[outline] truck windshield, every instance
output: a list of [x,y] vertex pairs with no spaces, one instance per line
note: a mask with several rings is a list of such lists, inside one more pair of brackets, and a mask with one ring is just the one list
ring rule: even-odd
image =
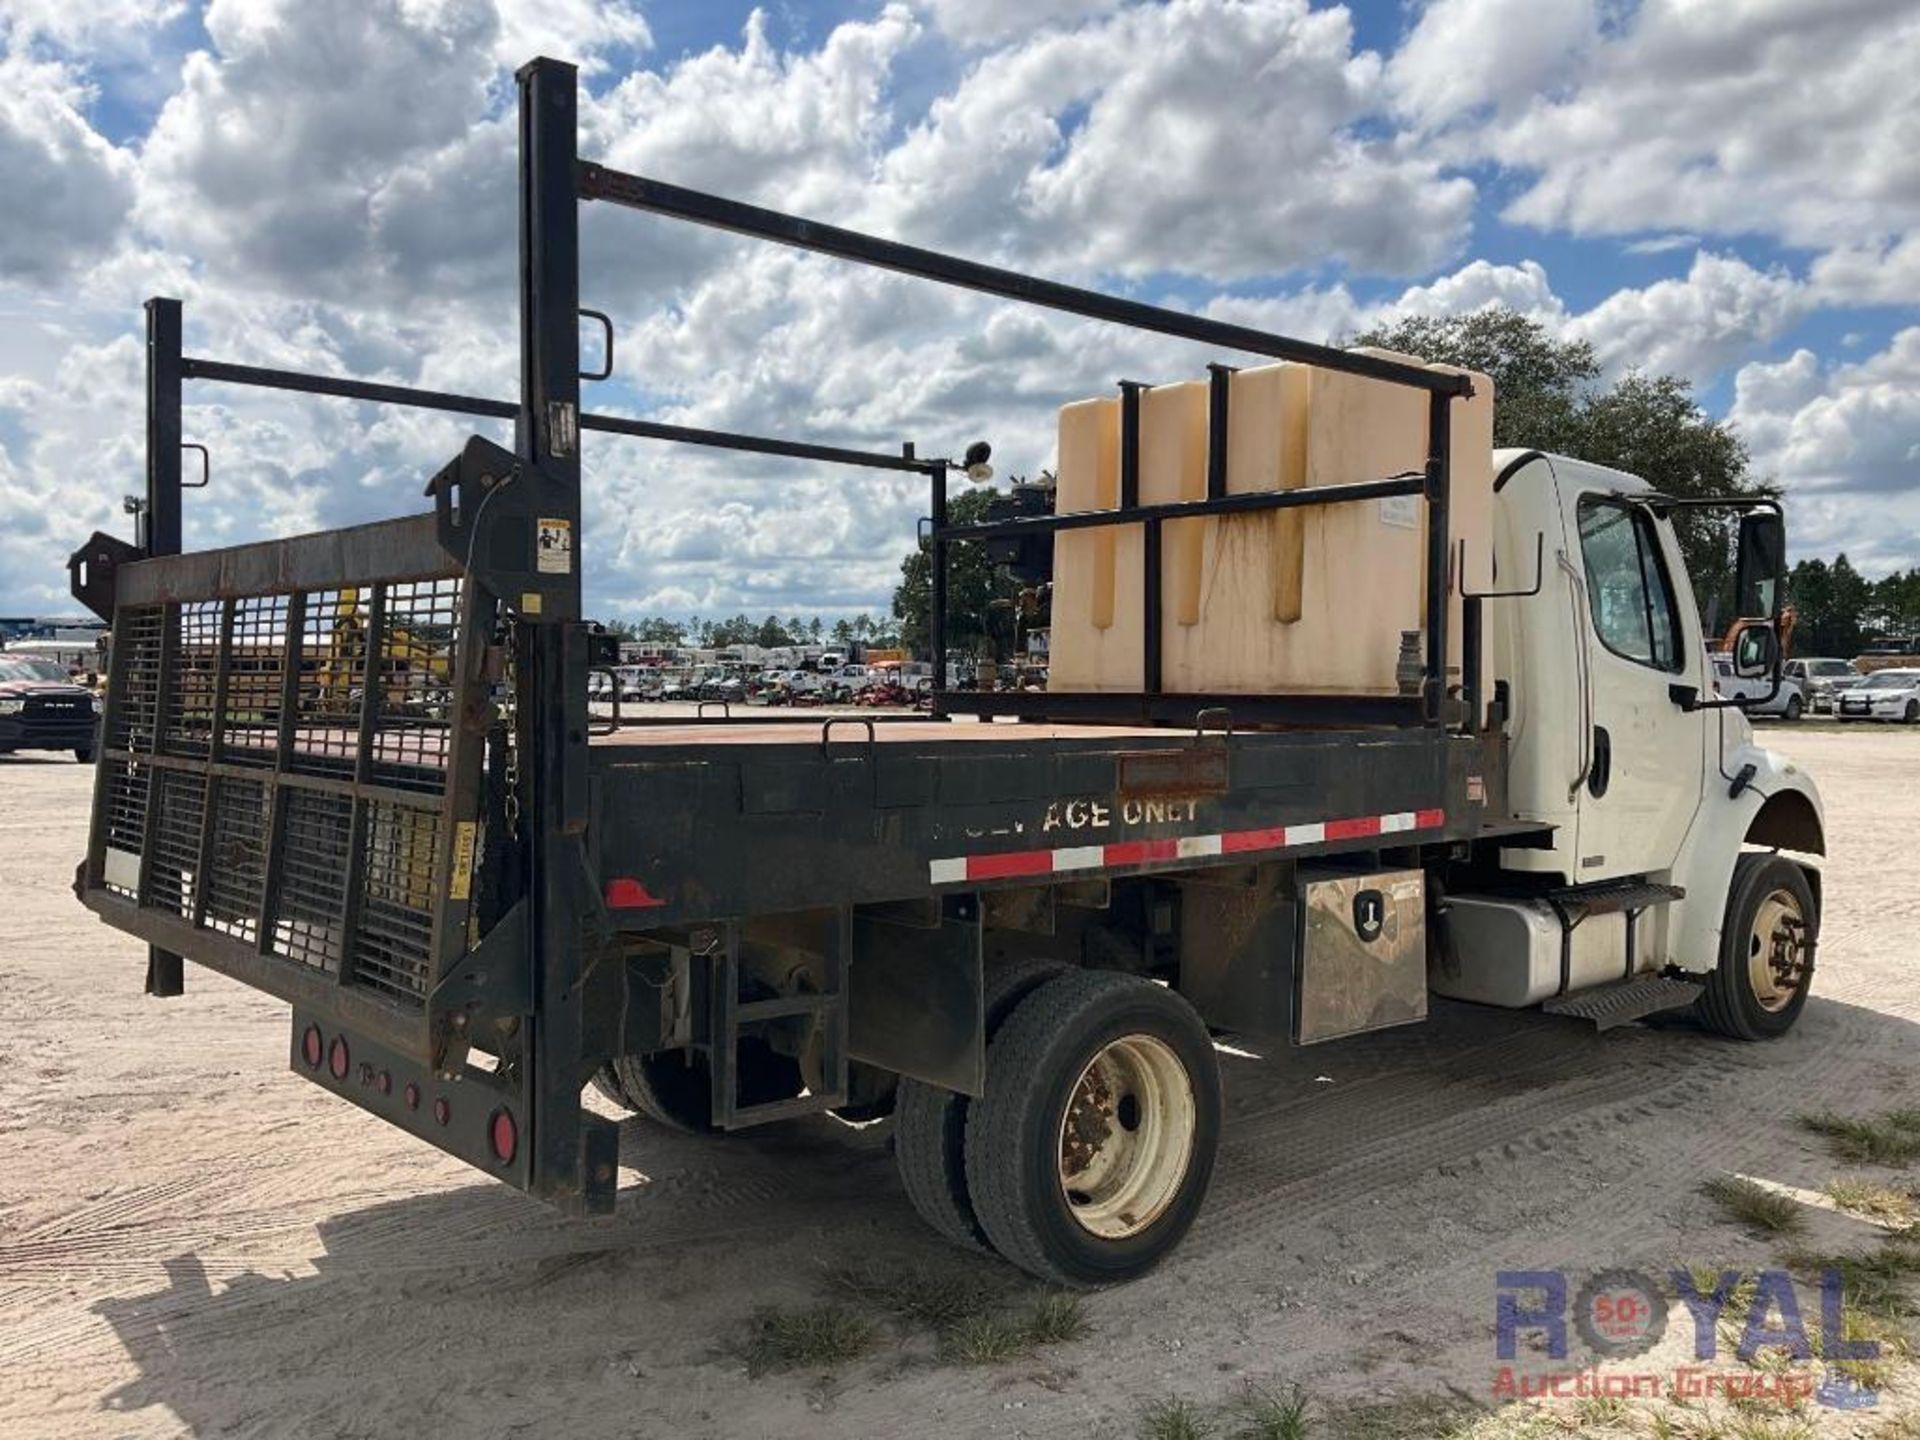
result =
[[0,659],[0,680],[11,681],[66,681],[69,677],[64,667],[53,662],[37,659],[19,658],[15,659]]

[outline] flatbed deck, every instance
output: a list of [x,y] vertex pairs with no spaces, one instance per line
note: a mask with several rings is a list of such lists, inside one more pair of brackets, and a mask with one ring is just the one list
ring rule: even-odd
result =
[[1192,738],[1191,732],[1171,731],[1163,727],[1119,727],[1099,725],[1026,724],[981,720],[944,719],[897,713],[832,712],[810,715],[804,711],[792,716],[714,721],[629,721],[611,733],[593,735],[591,745],[608,748],[689,745],[767,745],[864,742],[868,721],[877,743],[1042,742],[1069,739],[1090,740]]
[[1216,867],[1265,859],[1483,838],[1487,821],[1502,821],[1504,761],[1497,738],[1383,727],[1204,733],[1167,727],[950,721],[863,724],[860,717],[820,720],[637,726],[597,738],[590,750],[595,806],[588,829],[594,867],[616,925],[637,930],[787,911],[923,899],[939,892]]

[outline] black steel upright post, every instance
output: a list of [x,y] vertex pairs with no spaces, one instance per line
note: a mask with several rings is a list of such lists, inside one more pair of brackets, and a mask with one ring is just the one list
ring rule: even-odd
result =
[[1230,390],[1234,367],[1213,363],[1208,365],[1209,387],[1208,447],[1206,477],[1207,499],[1221,500],[1229,493],[1227,468],[1229,434]]
[[[147,442],[143,548],[148,556],[178,555],[182,544],[182,308],[180,300],[158,297],[147,300]],[[184,992],[183,960],[181,955],[150,945],[145,992],[158,997],[177,997]]]
[[928,626],[933,675],[933,687],[936,694],[944,693],[947,686],[947,623],[949,542],[943,534],[948,522],[948,475],[945,465],[936,465],[930,473],[930,507],[932,535],[929,544],[929,570],[930,588]]
[[1119,510],[1129,511],[1139,507],[1140,413],[1140,396],[1142,391],[1150,387],[1142,382],[1122,380],[1120,384],[1121,400],[1119,448]]
[[1426,716],[1430,723],[1445,725],[1446,709],[1451,545],[1450,534],[1450,394],[1438,391],[1429,395],[1429,443],[1425,474],[1427,507],[1426,586]]
[[577,140],[577,68],[543,57],[518,71],[520,114],[521,405],[516,423],[516,450],[524,465],[539,476],[543,515],[566,524],[573,538],[572,557],[555,616],[531,614],[518,596],[503,597],[520,609],[515,625],[520,687],[521,772],[530,790],[524,808],[537,1008],[532,1033],[532,1189],[568,1209],[611,1207],[612,1160],[591,1164],[583,1152],[582,1083],[582,917],[578,897],[579,856],[587,819],[586,656],[575,619],[580,615],[579,299],[578,205],[574,172]]

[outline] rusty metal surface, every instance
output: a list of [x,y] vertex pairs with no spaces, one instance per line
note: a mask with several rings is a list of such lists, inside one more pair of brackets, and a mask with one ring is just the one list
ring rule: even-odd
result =
[[1119,755],[1117,794],[1122,798],[1162,799],[1225,794],[1230,784],[1230,752],[1224,744],[1200,743],[1177,749],[1146,751]]
[[275,540],[134,562],[119,566],[116,575],[116,601],[122,607],[168,602],[221,599],[446,576],[458,568],[437,541],[433,515],[424,515]]

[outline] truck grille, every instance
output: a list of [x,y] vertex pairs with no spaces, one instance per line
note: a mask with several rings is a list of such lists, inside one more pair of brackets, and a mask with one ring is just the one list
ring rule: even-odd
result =
[[[173,579],[150,587],[165,599],[118,610],[86,887],[192,928],[164,931],[170,948],[253,979],[259,962],[342,987],[404,1012],[420,1013],[437,975],[464,949],[467,885],[450,880],[455,825],[475,808],[481,740],[459,732],[462,644],[484,645],[493,605],[455,574],[420,574],[359,584],[347,573],[331,584],[260,594],[196,595]],[[245,565],[187,570],[190,557],[143,562],[134,572],[178,566],[188,577],[245,573]],[[413,522],[387,522],[400,540],[415,541]],[[438,551],[415,543],[409,551],[451,568]],[[268,547],[244,547],[226,555],[245,558]]]
[[83,723],[91,719],[92,710],[90,698],[82,697],[54,697],[30,695],[25,698],[21,713],[23,720]]

